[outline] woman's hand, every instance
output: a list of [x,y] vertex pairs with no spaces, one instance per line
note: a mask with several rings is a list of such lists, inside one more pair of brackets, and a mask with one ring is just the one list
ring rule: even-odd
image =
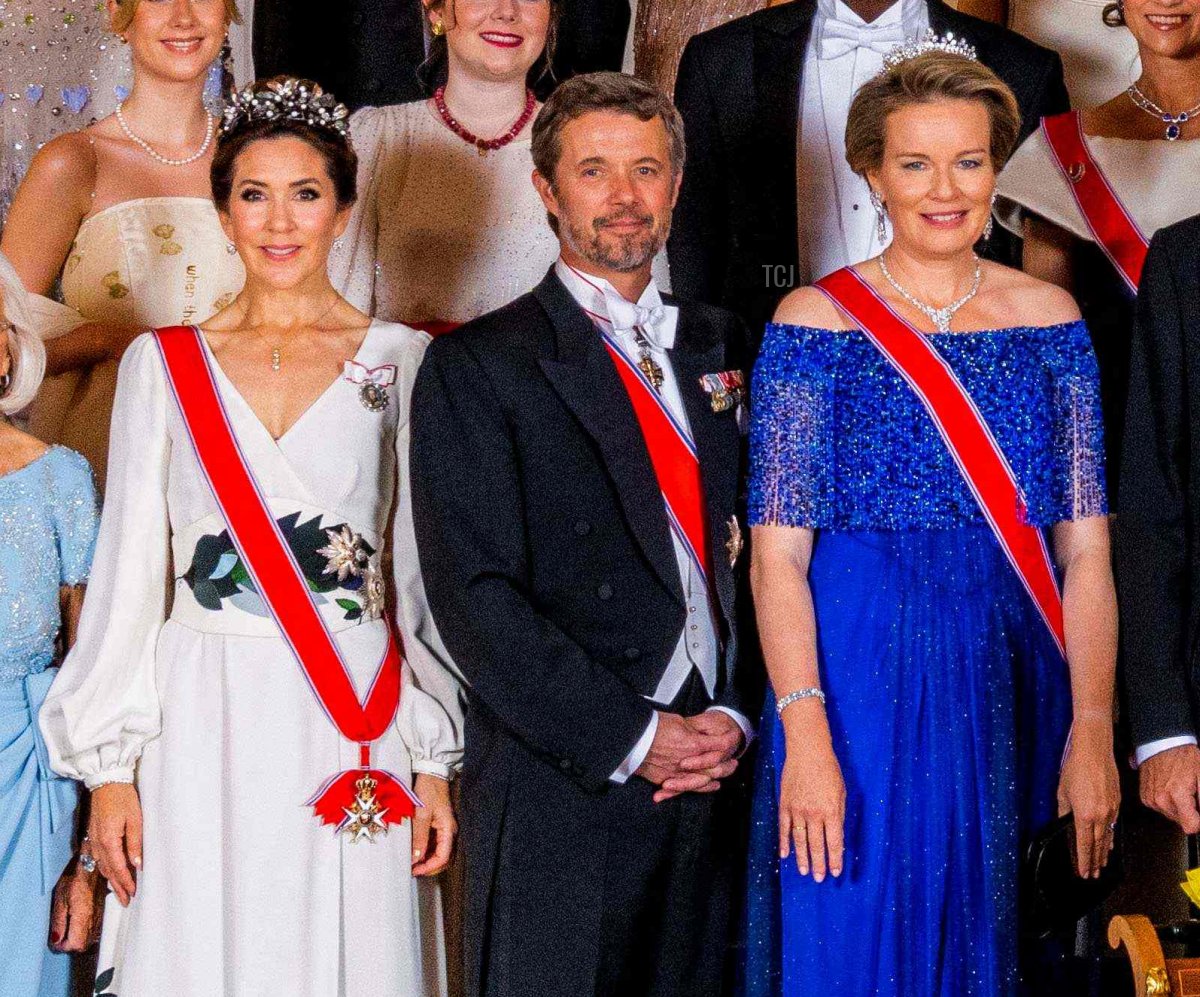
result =
[[51,910],[49,943],[51,948],[60,952],[84,952],[98,941],[102,919],[105,884],[98,871],[86,872],[77,858],[70,863],[59,879],[53,891]]
[[1119,781],[1114,755],[1111,721],[1101,717],[1075,721],[1072,731],[1070,746],[1062,769],[1058,791],[1058,807],[1060,816],[1069,812],[1074,816],[1076,836],[1078,874],[1084,878],[1097,878],[1105,865],[1112,849],[1120,799]]
[[450,786],[448,781],[432,775],[422,773],[415,776],[414,791],[425,806],[418,809],[412,820],[412,872],[414,876],[432,876],[443,870],[449,862],[455,837],[457,833],[457,826],[450,800]]
[[846,790],[839,764],[827,735],[806,737],[800,745],[789,739],[781,783],[779,807],[779,856],[787,859],[794,841],[796,862],[801,875],[808,875],[810,871],[817,882],[823,882],[827,871],[836,877],[842,873],[844,853],[844,827]]
[[133,784],[111,783],[99,787],[91,793],[88,836],[100,873],[107,881],[121,904],[126,907],[136,892],[136,871],[142,867],[142,815],[138,794]]

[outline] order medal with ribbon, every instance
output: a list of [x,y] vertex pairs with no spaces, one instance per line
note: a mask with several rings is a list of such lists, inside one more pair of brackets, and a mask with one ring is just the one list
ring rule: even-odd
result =
[[390,402],[386,389],[396,382],[397,366],[389,364],[373,368],[369,368],[353,360],[346,360],[344,366],[343,379],[359,386],[359,401],[369,411],[377,413],[385,410]]
[[712,411],[719,413],[743,404],[745,392],[743,371],[739,370],[730,370],[701,375],[700,384],[705,393],[709,395]]

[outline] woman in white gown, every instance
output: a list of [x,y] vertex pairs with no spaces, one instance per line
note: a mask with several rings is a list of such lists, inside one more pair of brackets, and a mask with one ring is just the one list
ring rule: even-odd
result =
[[[216,124],[203,102],[208,67],[220,53],[229,25],[240,18],[235,0],[194,0],[168,3],[123,0],[110,5],[113,28],[128,45],[133,69],[133,88],[116,113],[85,129],[60,135],[38,152],[12,203],[0,245],[21,278],[48,333],[72,329],[47,343],[47,378],[31,415],[30,430],[48,442],[65,444],[87,457],[103,487],[117,361],[132,338],[144,329],[207,319],[239,290],[245,277],[240,259],[228,249],[213,206],[208,176]],[[61,300],[72,310],[67,315],[48,298],[61,280]]]
[[[247,286],[233,303],[201,328],[178,328],[138,337],[123,358],[117,389],[109,483],[93,578],[75,645],[40,717],[55,770],[83,780],[92,793],[88,843],[112,889],[105,918],[97,993],[124,997],[285,994],[291,997],[334,997],[360,993],[442,995],[445,973],[436,882],[426,877],[445,866],[455,833],[447,783],[461,756],[461,693],[426,607],[410,521],[407,427],[410,391],[428,336],[366,317],[339,297],[327,278],[329,247],[346,224],[356,182],[342,108],[295,82],[256,83],[228,112],[213,169],[213,186],[225,229],[247,265]],[[395,721],[355,740],[368,743],[372,774],[412,786],[425,805],[410,822],[390,823],[390,834],[338,820],[354,798],[337,799],[333,821],[317,819],[310,804],[331,776],[365,766],[336,702],[325,695],[304,642],[285,641],[271,576],[249,545],[275,536],[290,549],[306,612],[316,609],[354,686],[354,702],[384,687],[390,618],[399,628],[405,659]],[[240,530],[246,512],[218,500],[217,465],[202,458],[177,368],[167,369],[170,343],[190,343],[275,529]]]

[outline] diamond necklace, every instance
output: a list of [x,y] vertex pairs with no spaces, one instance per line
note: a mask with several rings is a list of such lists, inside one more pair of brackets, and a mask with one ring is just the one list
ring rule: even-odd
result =
[[1135,106],[1149,114],[1160,119],[1166,126],[1164,138],[1168,141],[1175,141],[1181,137],[1181,126],[1191,120],[1192,116],[1200,112],[1200,104],[1175,114],[1164,110],[1146,96],[1135,83],[1130,86],[1126,92]]
[[206,133],[203,143],[195,153],[188,157],[180,159],[173,159],[163,156],[155,150],[143,139],[134,133],[123,116],[123,102],[116,107],[115,116],[120,127],[126,137],[136,144],[153,159],[166,166],[179,167],[186,166],[200,159],[207,151],[212,141],[215,130],[215,122],[214,117],[206,112]]
[[975,270],[971,288],[963,297],[942,308],[936,308],[919,300],[906,290],[889,272],[882,253],[877,260],[884,277],[896,292],[900,294],[906,301],[925,315],[932,321],[939,333],[950,332],[950,323],[955,313],[976,295],[980,287],[982,272],[979,257],[974,255]]

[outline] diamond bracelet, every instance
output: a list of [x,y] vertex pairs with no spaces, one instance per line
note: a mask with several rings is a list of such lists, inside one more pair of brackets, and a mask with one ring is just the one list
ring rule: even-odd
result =
[[777,714],[781,715],[786,708],[794,703],[804,699],[817,698],[823,706],[827,700],[825,694],[819,687],[810,687],[797,690],[777,700],[776,707]]

